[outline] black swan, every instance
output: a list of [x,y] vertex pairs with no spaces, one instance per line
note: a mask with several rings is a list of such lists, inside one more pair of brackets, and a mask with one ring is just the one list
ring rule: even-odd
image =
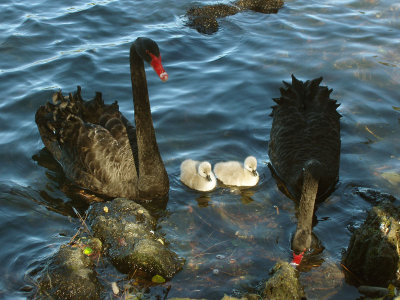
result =
[[162,81],[169,79],[161,63],[161,57],[158,46],[152,39],[140,37],[130,47],[130,68],[134,107],[135,129],[120,112],[117,102],[109,105],[105,105],[99,92],[92,101],[84,101],[81,97],[81,90],[79,86],[74,96],[65,97],[59,92],[53,96],[53,103],[48,103],[37,110],[35,118],[43,143],[63,168],[67,178],[79,186],[106,197],[124,197],[135,200],[146,201],[165,198],[169,190],[169,180],[158,147],[152,120],[144,64],[144,59],[151,65]]
[[280,88],[281,96],[273,100],[278,104],[273,107],[272,113],[273,121],[270,135],[269,148],[270,168],[280,187],[291,198],[299,202],[299,207],[297,228],[292,241],[292,247],[294,258],[293,264],[299,264],[304,253],[311,246],[312,234],[312,225],[315,203],[324,200],[333,190],[338,180],[341,141],[340,136],[340,115],[336,110],[339,105],[335,100],[329,98],[332,90],[320,85],[323,77],[304,82],[297,80],[292,74],[292,84],[284,82],[285,88]]

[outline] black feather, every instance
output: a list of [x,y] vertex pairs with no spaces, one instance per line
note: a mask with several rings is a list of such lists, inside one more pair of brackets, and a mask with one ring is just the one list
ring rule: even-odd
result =
[[97,193],[113,197],[122,197],[135,198],[137,194],[135,190],[137,178],[137,150],[137,145],[135,129],[119,111],[117,101],[110,105],[105,105],[100,92],[91,101],[84,101],[81,97],[81,89],[78,85],[76,94],[65,97],[59,91],[55,96],[56,104],[48,103],[38,109],[35,118],[43,141],[46,147],[63,168],[67,178],[81,186]]
[[[329,97],[332,90],[320,85],[322,77],[304,83],[292,75],[292,84],[284,83],[285,87],[280,89],[281,97],[273,100],[279,105],[273,106],[273,121],[270,134],[269,151],[269,157],[275,174],[285,186],[291,198],[300,201],[303,181],[303,169],[312,165],[312,172],[319,180],[317,200],[323,200],[333,189],[338,179],[340,152],[340,114],[335,110],[339,105]],[[311,160],[318,163],[310,164]]]

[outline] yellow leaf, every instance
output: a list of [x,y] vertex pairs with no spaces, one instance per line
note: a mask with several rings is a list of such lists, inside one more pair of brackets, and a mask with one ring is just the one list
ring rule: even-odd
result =
[[90,247],[86,247],[83,252],[85,255],[90,256],[91,255],[93,251]]
[[152,282],[155,283],[164,283],[165,281],[165,279],[160,275],[156,275],[152,277]]
[[400,111],[400,107],[398,107],[392,106],[393,109],[397,111]]
[[382,173],[382,177],[388,181],[393,185],[397,185],[400,184],[400,174],[392,172],[384,172],[386,173]]

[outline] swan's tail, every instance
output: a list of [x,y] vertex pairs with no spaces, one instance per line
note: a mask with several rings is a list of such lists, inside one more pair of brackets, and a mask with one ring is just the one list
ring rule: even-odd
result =
[[45,146],[53,155],[58,161],[61,156],[61,149],[60,145],[64,144],[68,140],[78,136],[77,132],[84,122],[99,124],[101,117],[106,110],[111,111],[118,112],[118,105],[116,102],[110,105],[105,105],[100,92],[96,94],[95,98],[89,101],[84,101],[81,96],[81,88],[79,85],[74,95],[70,94],[65,96],[59,91],[53,95],[52,103],[49,102],[39,108],[36,113],[35,118],[42,140]]
[[336,112],[336,110],[339,105],[336,100],[330,99],[330,95],[333,90],[329,89],[325,86],[319,86],[323,78],[321,77],[303,82],[299,80],[292,74],[292,84],[283,81],[284,87],[280,88],[281,97],[272,99],[280,106],[288,106],[295,107],[299,110],[307,112],[308,111],[319,110],[319,111],[327,109],[328,110],[335,111],[339,118],[340,114]]
[[62,96],[61,90],[53,95],[52,103],[48,102],[43,106],[39,107],[36,113],[35,118],[36,123],[43,142],[46,147],[53,155],[56,159],[60,159],[61,155],[61,150],[59,146],[60,134],[60,130],[64,121],[68,118],[69,115],[81,115],[83,101],[81,97],[81,89],[79,86],[75,95],[69,94],[69,96]]

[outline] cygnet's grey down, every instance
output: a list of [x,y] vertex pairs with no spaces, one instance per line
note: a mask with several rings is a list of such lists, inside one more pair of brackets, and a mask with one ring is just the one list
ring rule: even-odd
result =
[[248,186],[246,187],[254,186],[258,183],[259,179],[259,175],[256,170],[257,166],[257,159],[253,156],[248,156],[244,162],[244,166],[240,162],[234,161],[230,161],[217,163],[214,167],[214,172],[216,176],[223,184],[231,186]]
[[183,183],[190,188],[195,190],[202,191],[209,191],[213,190],[216,186],[216,177],[212,171],[212,167],[210,163],[206,161],[201,162],[192,160],[193,159],[187,159],[181,163],[181,174],[180,178]]

